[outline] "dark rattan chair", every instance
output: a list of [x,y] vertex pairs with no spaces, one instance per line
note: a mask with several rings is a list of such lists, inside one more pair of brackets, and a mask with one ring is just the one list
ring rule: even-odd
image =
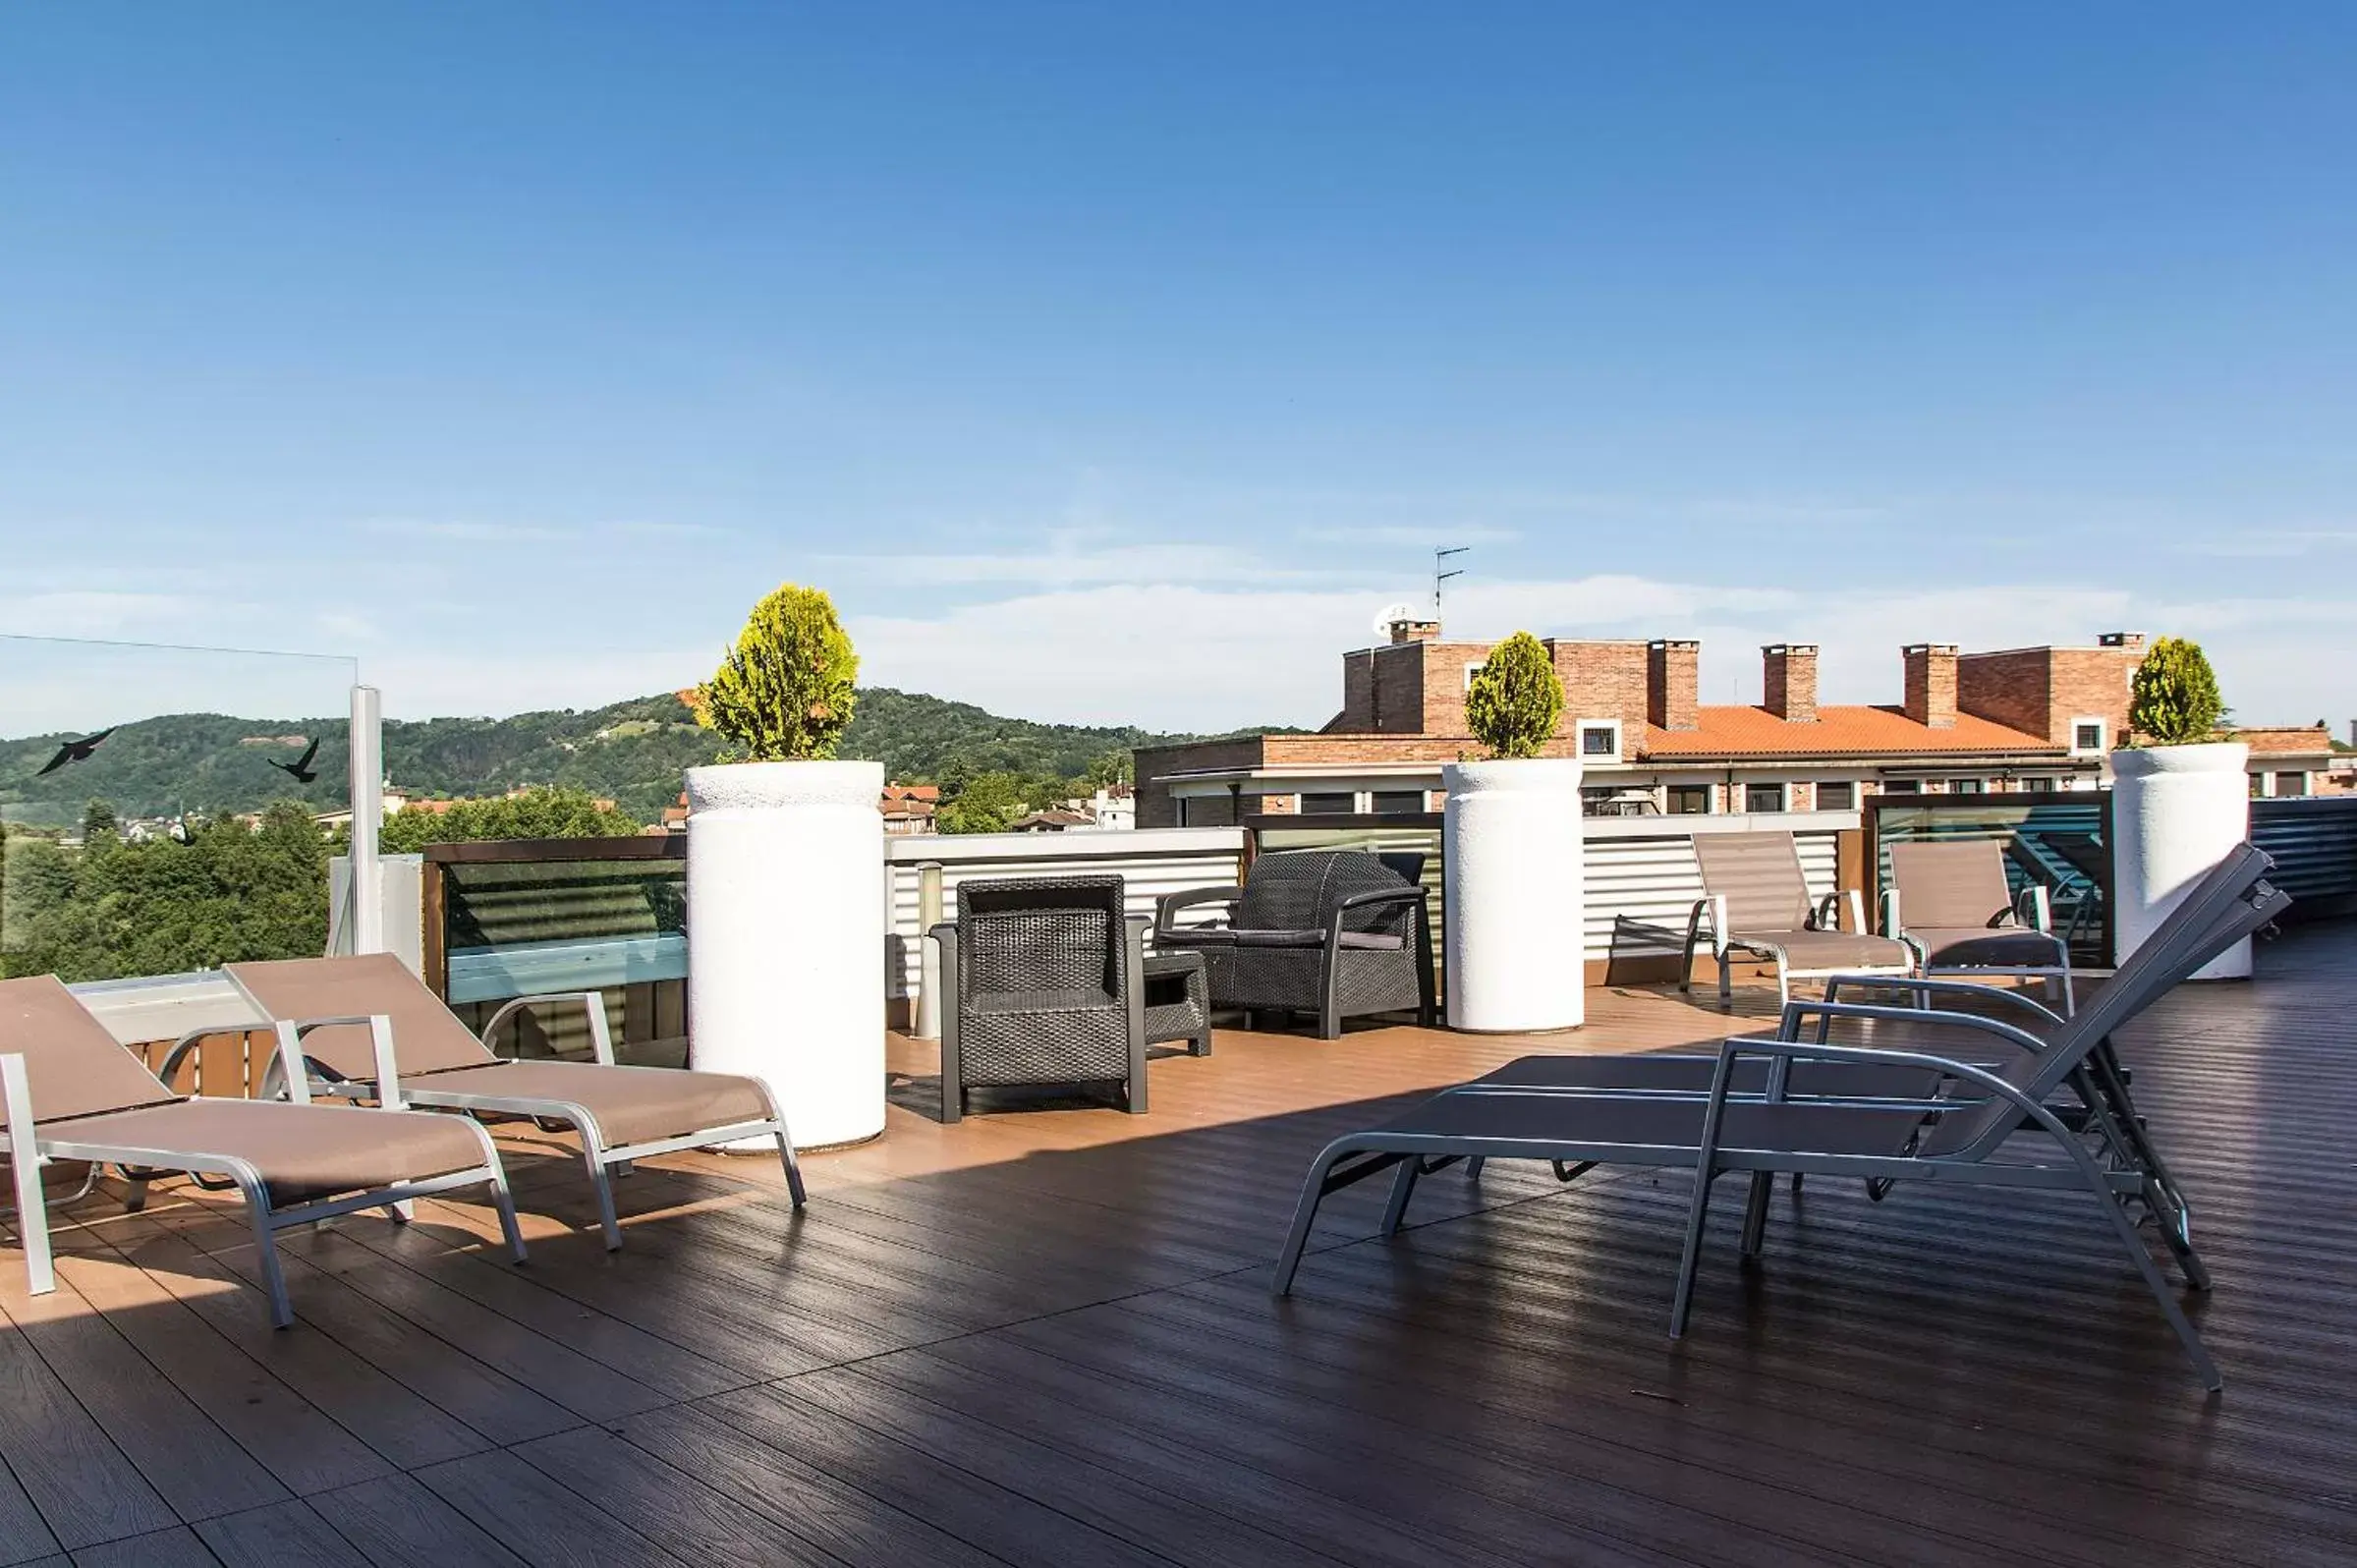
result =
[[[1320,1038],[1338,1038],[1345,1018],[1384,1012],[1412,1012],[1428,1028],[1433,1021],[1433,980],[1426,892],[1401,859],[1352,851],[1292,851],[1262,856],[1254,862],[1243,887],[1202,889],[1166,895],[1157,903],[1156,951],[1200,951],[1205,958],[1212,1008],[1315,1013]],[[1224,925],[1178,926],[1173,918],[1183,909],[1224,904],[1231,912]]]
[[1123,879],[1115,875],[1060,878],[1013,878],[964,882],[957,890],[958,920],[932,927],[942,954],[941,1085],[943,1122],[958,1121],[973,1087],[1118,1082],[1126,1087],[1126,1108],[1135,1115],[1148,1109],[1143,969],[1144,921],[1125,918]]

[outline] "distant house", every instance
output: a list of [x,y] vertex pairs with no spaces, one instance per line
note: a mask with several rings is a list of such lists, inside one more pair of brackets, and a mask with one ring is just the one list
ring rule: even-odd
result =
[[1012,830],[1019,832],[1057,832],[1094,829],[1098,825],[1089,813],[1067,808],[1057,808],[1031,812],[1017,819],[1012,825]]
[[2291,798],[2348,791],[2357,777],[2346,764],[2354,759],[2335,754],[2329,731],[2321,721],[2314,726],[2243,728],[2230,731],[2228,738],[2245,744],[2251,750],[2246,766],[2252,798]]

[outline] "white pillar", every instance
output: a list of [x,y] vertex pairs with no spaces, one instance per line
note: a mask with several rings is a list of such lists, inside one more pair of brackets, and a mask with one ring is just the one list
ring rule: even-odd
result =
[[1579,1027],[1584,1021],[1584,832],[1578,759],[1543,758],[1458,763],[1444,767],[1444,944],[1447,962],[1446,1014],[1450,1028],[1482,1032],[1546,1031]]
[[352,687],[349,729],[350,790],[352,820],[349,855],[351,911],[349,952],[360,954],[385,952],[382,871],[379,849],[383,800],[381,696],[377,689],[364,684]]
[[[2237,742],[2118,751],[2110,757],[2114,774],[2112,917],[2116,962],[2124,963],[2176,907],[2193,885],[2249,836],[2248,747]],[[2248,978],[2252,972],[2252,942],[2247,936],[2192,976],[2201,980]]]
[[888,919],[882,891],[881,763],[798,761],[719,765],[687,770],[690,1063],[698,1069],[758,1076],[768,1083],[800,1148],[858,1143],[882,1132],[885,1112],[884,997],[878,961]]

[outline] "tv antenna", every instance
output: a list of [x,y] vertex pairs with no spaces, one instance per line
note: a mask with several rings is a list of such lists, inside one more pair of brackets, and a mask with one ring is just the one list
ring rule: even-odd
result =
[[1435,547],[1432,599],[1433,619],[1437,622],[1441,620],[1443,586],[1448,581],[1465,575],[1465,568],[1452,568],[1447,565],[1449,560],[1469,552],[1470,546]]

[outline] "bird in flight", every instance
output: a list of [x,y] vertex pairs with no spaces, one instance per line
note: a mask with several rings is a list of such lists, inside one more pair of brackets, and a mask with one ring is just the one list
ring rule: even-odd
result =
[[88,760],[98,746],[113,733],[113,727],[68,742],[61,746],[52,758],[37,771],[36,777],[48,774],[70,764]]
[[310,739],[307,749],[300,757],[290,762],[266,757],[268,764],[287,773],[299,784],[309,784],[316,779],[317,773],[310,765],[319,748],[320,742],[316,737]]

